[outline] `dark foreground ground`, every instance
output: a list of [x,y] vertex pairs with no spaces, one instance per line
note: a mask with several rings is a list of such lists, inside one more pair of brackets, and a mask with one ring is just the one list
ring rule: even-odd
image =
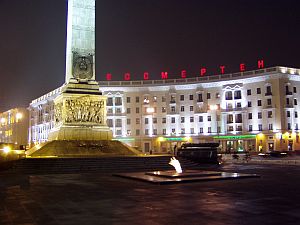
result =
[[110,174],[103,175],[98,173],[82,174],[26,175],[0,175],[0,225],[13,224],[60,224],[64,225],[73,224],[169,224],[198,224],[203,225],[236,224],[259,225],[278,224],[283,225],[291,224],[295,225],[300,224],[300,166],[246,165],[229,164],[222,167],[223,170],[239,172],[256,173],[260,174],[262,178],[255,178],[240,180],[233,180],[167,185],[160,186],[111,176]]

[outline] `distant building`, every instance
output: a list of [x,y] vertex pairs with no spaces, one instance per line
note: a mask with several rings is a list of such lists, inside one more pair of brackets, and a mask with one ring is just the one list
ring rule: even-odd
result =
[[[151,80],[137,81],[99,81],[100,89],[107,98],[107,123],[113,132],[114,138],[121,140],[133,146],[137,146],[144,152],[166,152],[171,151],[175,145],[179,146],[183,142],[208,142],[212,141],[219,142],[223,151],[256,151],[279,150],[300,150],[299,135],[299,121],[300,73],[300,69],[295,69],[283,67],[273,67],[258,70],[229,74],[179,79]],[[29,106],[30,116],[29,139],[31,143],[39,143],[47,141],[48,134],[54,123],[55,116],[53,99],[60,93],[61,87],[33,101]]]
[[27,145],[28,141],[28,133],[29,115],[28,110],[25,108],[15,108],[2,113],[0,113],[0,142],[3,143],[11,143],[16,145],[17,146],[23,145]]

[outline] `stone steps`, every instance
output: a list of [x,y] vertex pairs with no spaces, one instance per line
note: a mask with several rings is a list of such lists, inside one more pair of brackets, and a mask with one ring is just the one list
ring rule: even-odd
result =
[[[49,174],[54,173],[66,173],[89,172],[99,172],[108,173],[136,171],[172,170],[174,169],[169,163],[171,156],[144,156],[140,157],[114,157],[92,158],[28,158],[20,160],[15,163],[13,168],[8,171],[29,174],[36,174],[45,173]],[[200,168],[198,164],[191,161],[185,159],[179,158],[179,160],[183,169],[195,169]]]

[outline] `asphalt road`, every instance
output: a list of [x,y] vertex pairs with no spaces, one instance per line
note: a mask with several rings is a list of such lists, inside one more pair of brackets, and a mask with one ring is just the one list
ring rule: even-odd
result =
[[238,164],[223,165],[222,170],[245,173],[254,173],[261,174],[260,178],[192,183],[169,185],[157,185],[115,177],[110,174],[101,174],[97,173],[83,174],[28,175],[0,175],[0,225],[15,224],[60,224],[64,225],[73,224],[144,224],[189,224],[210,225],[231,224],[248,225],[291,224],[295,225],[300,223],[300,166],[286,166]]

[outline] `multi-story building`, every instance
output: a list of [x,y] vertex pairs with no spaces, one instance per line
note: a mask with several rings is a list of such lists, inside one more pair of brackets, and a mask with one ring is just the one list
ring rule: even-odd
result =
[[[179,79],[145,80],[141,81],[99,81],[100,89],[107,98],[107,122],[113,133],[114,137],[131,145],[139,147],[143,151],[166,152],[186,141],[199,142],[215,141],[219,142],[223,151],[235,150],[241,151],[291,150],[300,149],[298,127],[300,122],[298,116],[300,109],[298,105],[300,93],[300,70],[283,67],[275,67],[258,70],[229,74]],[[37,143],[46,141],[49,131],[53,127],[54,115],[53,99],[60,93],[61,88],[58,89],[33,101],[30,105],[30,142]]]
[[2,113],[0,113],[0,142],[3,143],[10,143],[14,144],[19,147],[21,145],[27,145],[28,141],[28,132],[29,114],[27,109],[25,108],[15,108]]

